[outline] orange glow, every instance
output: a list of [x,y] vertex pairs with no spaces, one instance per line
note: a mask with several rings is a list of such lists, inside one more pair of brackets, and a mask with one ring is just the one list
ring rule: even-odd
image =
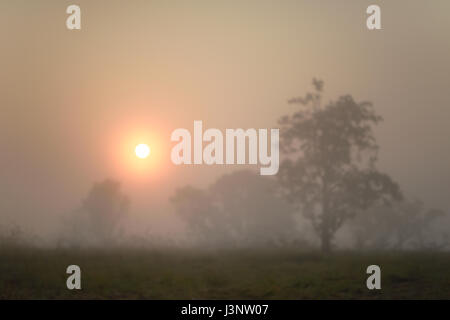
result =
[[162,121],[153,119],[149,121],[147,117],[142,117],[138,120],[132,119],[120,119],[122,121],[112,122],[110,128],[105,135],[108,141],[108,155],[106,160],[108,164],[110,175],[120,180],[128,183],[149,181],[156,182],[166,177],[170,168],[170,141],[167,127]]
[[[104,157],[101,162],[103,166],[103,174],[114,178],[129,186],[156,185],[168,179],[173,168],[170,158],[171,145],[170,136],[174,126],[172,118],[168,119],[162,112],[167,109],[167,101],[156,99],[151,95],[132,90],[121,97],[120,93],[111,100],[101,101],[101,105],[108,105],[108,113],[102,114],[101,131],[101,137],[97,137],[104,146]],[[150,153],[146,158],[139,157],[136,152],[136,147],[141,144],[148,145]]]
[[[120,161],[119,165],[120,172],[128,177],[137,175],[143,178],[147,177],[150,175],[153,177],[165,170],[167,165],[164,163],[166,148],[163,147],[164,139],[155,133],[148,131],[150,132],[142,132],[130,133],[128,137],[125,135],[118,150],[118,157]],[[141,144],[142,140],[148,143],[146,144]],[[150,148],[147,146],[151,146],[151,155],[149,156],[150,152]]]

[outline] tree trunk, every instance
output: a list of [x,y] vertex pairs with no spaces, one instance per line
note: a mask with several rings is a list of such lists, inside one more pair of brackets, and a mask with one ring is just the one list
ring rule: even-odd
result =
[[321,242],[321,251],[326,254],[330,253],[331,249],[331,238],[328,226],[325,226],[325,223],[322,227]]
[[331,233],[329,203],[327,180],[327,174],[324,174],[322,188],[322,214],[321,237],[321,248],[322,252],[326,254],[330,253],[331,249]]

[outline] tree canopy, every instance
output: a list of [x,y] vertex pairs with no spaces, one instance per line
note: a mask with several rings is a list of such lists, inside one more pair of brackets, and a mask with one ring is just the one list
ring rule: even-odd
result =
[[322,250],[328,252],[334,235],[344,222],[360,211],[365,210],[377,203],[387,204],[394,199],[401,199],[402,195],[398,186],[387,174],[378,171],[376,164],[378,147],[373,132],[373,127],[383,119],[376,114],[370,102],[356,102],[351,95],[345,95],[324,105],[322,102],[323,82],[315,79],[313,83],[315,91],[304,96],[291,99],[289,103],[303,105],[300,109],[292,115],[282,117],[279,122],[281,126],[281,145],[284,158],[280,168],[279,178],[287,197],[299,207],[301,211],[312,223],[321,240]]

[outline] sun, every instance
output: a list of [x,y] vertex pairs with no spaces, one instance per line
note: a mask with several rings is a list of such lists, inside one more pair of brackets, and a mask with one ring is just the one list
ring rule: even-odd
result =
[[148,145],[146,144],[138,144],[135,149],[135,153],[138,158],[144,159],[148,157],[150,153],[150,149]]

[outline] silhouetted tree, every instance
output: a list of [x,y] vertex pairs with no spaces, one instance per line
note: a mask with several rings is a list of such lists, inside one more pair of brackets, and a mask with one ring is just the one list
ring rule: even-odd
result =
[[39,238],[33,234],[32,235],[29,231],[27,232],[20,226],[16,224],[12,224],[7,227],[0,225],[0,248],[11,247],[9,248],[20,247],[33,246],[37,244],[39,240]]
[[176,190],[175,195],[170,198],[171,203],[175,206],[175,210],[177,214],[186,224],[192,234],[197,238],[201,238],[201,240],[206,240],[210,239],[210,241],[217,238],[220,228],[216,228],[219,230],[214,230],[214,222],[217,218],[217,214],[216,209],[213,204],[212,199],[208,192],[191,186],[186,186]]
[[127,212],[129,207],[129,199],[121,191],[120,183],[114,180],[107,179],[102,182],[96,183],[94,185],[83,202],[81,210],[87,213],[89,219],[91,231],[94,233],[96,238],[106,242],[112,241],[114,236],[116,235],[118,222]]
[[295,235],[295,224],[293,218],[294,209],[279,196],[279,188],[276,180],[270,177],[264,177],[247,170],[243,170],[222,176],[205,191],[188,186],[177,190],[171,200],[175,207],[177,214],[185,221],[192,232],[206,242],[217,245],[264,245],[288,240]]
[[400,199],[401,195],[398,185],[387,175],[379,172],[375,166],[378,148],[371,127],[383,119],[374,112],[371,102],[356,103],[350,95],[341,96],[337,101],[331,101],[323,107],[322,102],[323,82],[314,79],[313,83],[315,90],[304,97],[294,98],[288,102],[306,106],[291,116],[286,116],[280,119],[282,143],[280,145],[285,158],[280,168],[279,179],[289,199],[298,205],[305,216],[310,219],[316,232],[320,235],[321,247],[324,252],[330,252],[333,236],[347,219],[379,202],[387,203],[394,199]]
[[448,245],[447,234],[437,230],[439,225],[438,223],[445,215],[444,211],[437,209],[426,209],[422,201],[417,200],[413,201],[407,201],[397,202],[390,206],[379,206],[371,208],[367,214],[359,214],[350,224],[350,230],[354,236],[356,241],[356,245],[358,249],[404,249],[408,248],[413,249],[441,249]]

